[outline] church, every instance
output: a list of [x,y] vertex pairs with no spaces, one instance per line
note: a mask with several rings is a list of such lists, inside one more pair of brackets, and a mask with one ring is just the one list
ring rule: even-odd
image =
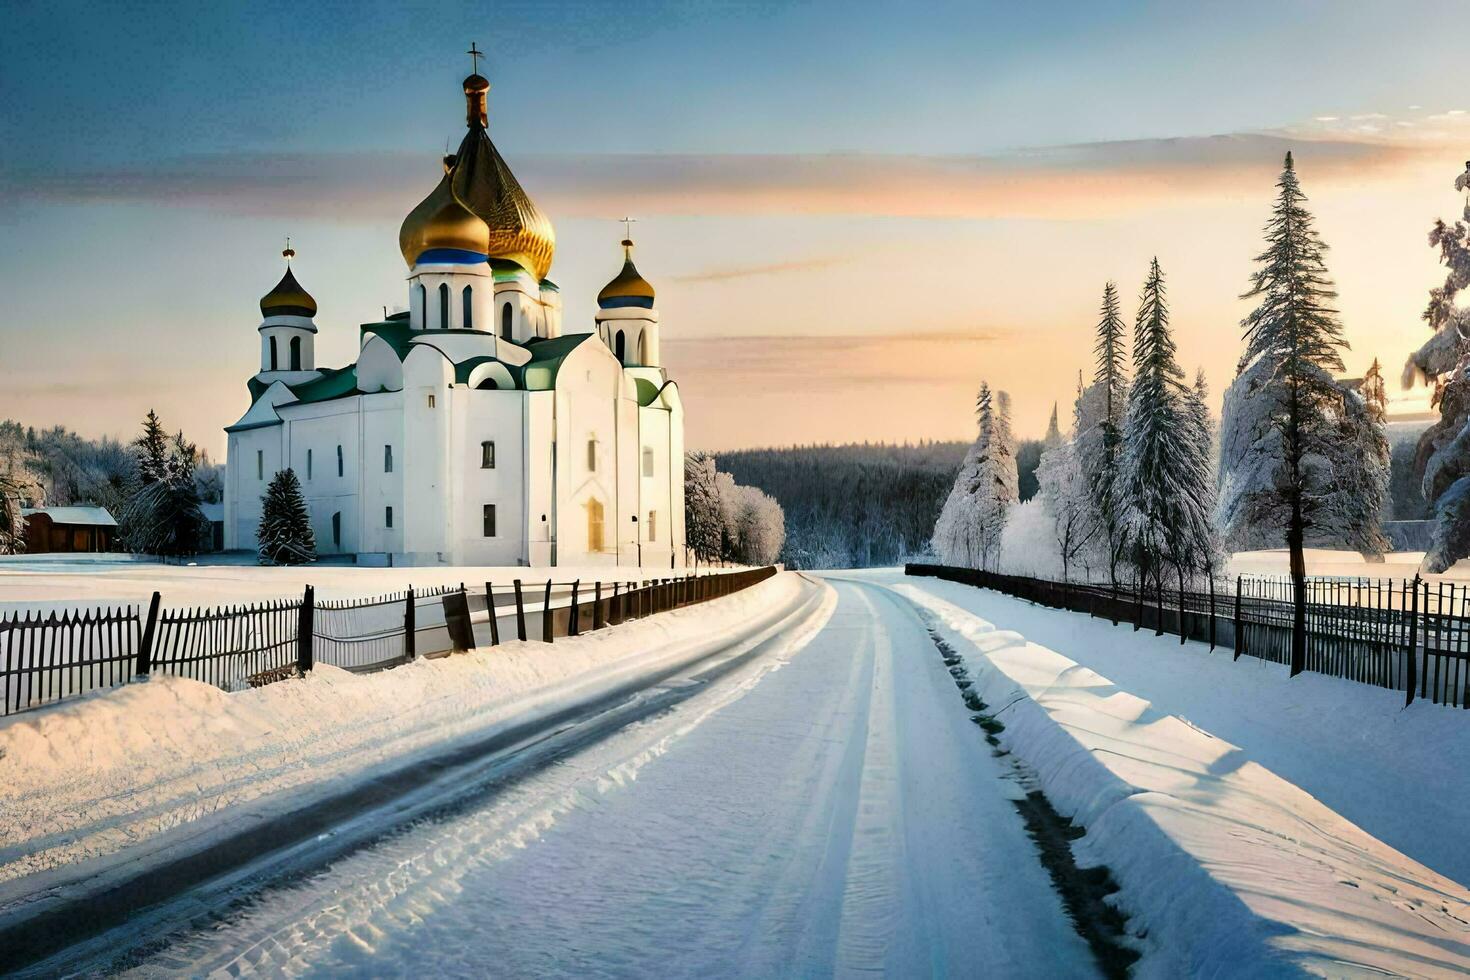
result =
[[363,565],[638,565],[666,568],[684,565],[683,409],[677,387],[662,366],[655,290],[633,265],[633,241],[624,239],[622,269],[602,288],[589,332],[565,331],[558,288],[548,277],[556,248],[552,223],[523,190],[486,131],[489,82],[476,71],[463,81],[468,130],[433,189],[403,220],[398,243],[408,271],[407,309],[360,326],[357,362],[340,368],[318,367],[314,355],[318,305],[293,274],[289,246],[284,277],[260,302],[260,369],[248,382],[251,406],[228,432],[224,535],[227,549],[255,549],[263,494],[277,471],[293,468],[304,490],[320,554],[352,554]]

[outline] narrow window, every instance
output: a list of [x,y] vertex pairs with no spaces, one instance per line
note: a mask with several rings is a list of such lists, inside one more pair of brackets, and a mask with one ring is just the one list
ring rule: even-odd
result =
[[344,468],[343,447],[339,444],[336,448],[337,471],[339,478],[344,476]]
[[655,541],[657,537],[657,511],[649,511],[647,518],[647,535],[650,542]]
[[439,300],[440,324],[440,329],[448,330],[450,325],[449,321],[450,317],[449,313],[450,293],[447,283],[441,283],[438,290]]
[[429,394],[427,402],[429,408],[431,409],[435,407],[436,403],[436,399],[434,394]]
[[306,475],[308,480],[312,480],[313,468],[313,451],[308,447],[306,457]]
[[651,447],[644,447],[642,450],[642,474],[645,478],[654,476],[654,453]]
[[387,506],[385,509],[385,527],[389,529],[393,528],[393,510],[392,506]]
[[302,370],[301,342],[301,337],[292,337],[289,344],[290,370],[294,371],[298,371]]
[[592,552],[602,552],[604,545],[604,509],[602,503],[595,498],[589,500],[587,506],[588,525],[587,530],[588,550]]
[[416,286],[416,294],[418,298],[419,322],[421,328],[427,328],[428,319],[427,302],[427,293],[426,286],[421,283]]
[[510,303],[503,304],[501,315],[501,337],[507,341],[512,340],[512,324],[513,316],[512,307]]
[[496,536],[496,505],[492,504],[483,504],[483,537],[492,538]]
[[473,328],[472,293],[471,286],[466,285],[462,292],[462,328],[468,330]]
[[641,365],[647,365],[649,361],[648,334],[645,331],[640,333],[638,344],[638,363]]
[[335,512],[332,516],[331,522],[332,534],[332,539],[334,547],[340,547],[341,543],[341,512]]
[[257,479],[263,481],[264,477],[263,472],[263,450],[257,450]]
[[274,371],[278,370],[278,350],[277,339],[274,335],[268,338],[269,354],[269,370]]
[[389,473],[393,472],[393,454],[391,445],[384,445],[384,472]]
[[587,468],[589,472],[595,472],[597,468],[597,442],[595,438],[589,438],[587,445]]
[[481,443],[482,451],[482,460],[481,467],[484,469],[491,469],[495,468],[495,443],[492,441],[485,441]]
[[626,341],[624,331],[620,330],[615,334],[614,351],[615,355],[620,362],[625,362],[625,355]]

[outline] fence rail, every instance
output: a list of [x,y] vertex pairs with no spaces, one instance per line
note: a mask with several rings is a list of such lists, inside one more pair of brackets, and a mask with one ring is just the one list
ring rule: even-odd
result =
[[299,598],[213,608],[161,608],[161,595],[155,592],[147,609],[134,606],[46,614],[29,612],[0,617],[0,717],[99,690],[124,685],[158,673],[191,678],[233,692],[307,674],[317,662],[361,673],[393,668],[414,659],[522,639],[548,642],[737,592],[777,574],[774,567],[676,577],[593,583],[542,581],[463,584],[356,599],[317,600],[310,585]]
[[[1313,578],[1307,581],[1305,670],[1404,692],[1406,705],[1417,698],[1470,709],[1470,586],[1448,582],[1426,582],[1417,577],[1411,580]],[[909,575],[935,577],[993,590],[1051,607],[1074,611],[1164,633],[1232,649],[1234,660],[1243,656],[1289,664],[1294,611],[1290,579],[1241,575],[1234,579],[1187,583],[1184,589],[1136,584],[1066,583],[943,565],[911,564],[904,568]]]

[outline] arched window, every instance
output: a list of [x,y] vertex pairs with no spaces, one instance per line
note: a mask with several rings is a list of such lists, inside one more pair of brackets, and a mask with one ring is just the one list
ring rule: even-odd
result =
[[649,362],[648,339],[648,335],[646,331],[642,331],[639,336],[638,349],[638,364],[646,366]]
[[298,371],[302,370],[301,344],[301,337],[293,337],[290,341],[289,346],[290,370],[294,371]]
[[340,444],[336,447],[337,469],[338,478],[343,477],[344,473],[344,467],[343,448]]
[[341,543],[341,512],[334,512],[331,519],[332,542],[335,547],[340,547]]
[[462,328],[468,330],[473,328],[472,293],[472,286],[466,285],[462,292]]
[[449,305],[450,301],[450,291],[447,283],[441,283],[438,288],[440,320],[439,325],[440,329],[449,329],[450,323]]
[[274,335],[268,338],[269,356],[269,370],[274,371],[278,370],[278,352],[277,339]]
[[614,349],[615,355],[621,363],[625,361],[625,353],[626,341],[624,332],[620,330],[615,334]]
[[501,328],[500,332],[501,338],[508,341],[512,339],[512,320],[513,316],[512,307],[510,303],[503,304],[501,315]]
[[426,287],[423,283],[419,283],[416,287],[416,293],[418,300],[418,311],[420,328],[427,328],[428,319],[427,302],[427,292]]
[[498,390],[498,384],[494,378],[488,377],[480,381],[476,386],[476,390]]
[[592,498],[587,502],[587,533],[588,551],[593,552],[602,552],[604,545],[604,507],[599,500]]

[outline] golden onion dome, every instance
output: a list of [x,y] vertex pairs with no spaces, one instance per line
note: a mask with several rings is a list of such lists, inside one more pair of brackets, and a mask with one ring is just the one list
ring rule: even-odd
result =
[[468,209],[454,194],[451,177],[456,161],[454,156],[445,156],[444,161],[444,176],[434,190],[409,213],[400,229],[400,250],[410,267],[421,261],[438,261],[454,263],[484,262],[489,248],[488,228],[482,220]]
[[605,309],[623,307],[639,307],[652,309],[654,303],[655,293],[654,287],[637,271],[632,259],[633,241],[626,239],[621,242],[625,252],[625,261],[622,269],[616,277],[604,286],[598,295],[599,307]]
[[285,273],[279,283],[259,301],[262,315],[267,317],[283,315],[314,317],[317,311],[317,305],[313,297],[300,286],[288,265]]
[[[551,223],[524,191],[486,133],[486,96],[490,83],[475,73],[464,80],[468,131],[445,178],[452,198],[480,219],[486,229],[485,256],[514,262],[540,280],[546,278],[554,258],[555,234]],[[430,220],[438,209],[428,207],[433,194],[409,214],[400,232],[400,245],[406,262],[412,267],[420,256],[412,250],[428,236],[429,226],[440,227]]]

